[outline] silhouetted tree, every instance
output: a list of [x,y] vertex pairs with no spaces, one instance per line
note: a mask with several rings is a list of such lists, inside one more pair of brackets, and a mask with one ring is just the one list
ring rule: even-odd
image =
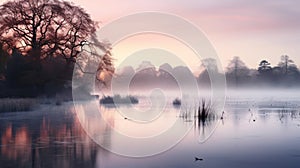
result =
[[67,1],[51,0],[16,0],[14,1],[9,1],[0,6],[0,35],[1,33],[0,41],[10,49],[16,47],[22,54],[26,54],[35,57],[35,59],[42,59],[49,57],[63,56],[67,61],[73,61],[81,51],[83,45],[89,42],[86,40],[91,37],[96,40],[94,33],[96,30],[97,25],[83,9]]
[[101,85],[108,86],[110,83],[112,78],[115,71],[115,70],[113,62],[110,51],[108,49],[105,54],[99,58],[97,55],[99,62],[98,69],[96,71],[96,82],[98,82],[98,86],[99,85],[103,84]]
[[157,81],[159,83],[164,87],[170,89],[172,88],[173,90],[177,85],[177,80],[176,82],[174,75],[176,74],[173,74],[173,68],[170,64],[166,63],[165,63],[160,66],[159,67],[157,74],[158,74]]
[[300,79],[299,71],[293,60],[292,61],[288,55],[282,55],[281,57],[281,61],[277,64],[279,65],[273,68],[274,69],[275,69],[273,73],[275,78],[277,79],[278,83],[284,86],[294,86],[298,84]]
[[295,66],[294,63],[294,61],[290,59],[288,55],[282,55],[281,58],[281,62],[279,62],[278,66],[282,68],[283,70],[283,74],[287,75],[288,74],[289,66]]
[[12,55],[10,59],[8,60],[7,67],[6,79],[7,79],[9,85],[15,87],[13,86],[18,86],[21,82],[21,78],[23,73],[25,69],[25,63],[26,65],[25,59],[18,51],[17,49],[13,49],[12,51]]
[[240,84],[245,83],[249,80],[249,76],[250,70],[241,59],[237,56],[235,56],[229,63],[227,67],[227,71],[226,75],[227,81],[231,82],[234,81],[236,87],[237,86]]
[[259,64],[258,72],[259,71],[261,73],[263,73],[271,70],[272,69],[270,65],[271,65],[268,61],[264,60],[262,60]]
[[170,64],[166,63],[165,63],[161,65],[160,64],[158,71],[158,76],[163,79],[167,79],[172,78],[171,74],[173,70],[173,68]]
[[4,50],[3,50],[2,46],[3,47],[1,43],[0,44],[0,80],[5,80],[5,73],[7,65],[8,58],[9,54]]
[[155,66],[149,61],[142,61],[138,68],[135,71],[136,73],[133,79],[132,78],[132,83],[136,86],[143,88],[147,88],[147,87],[156,85],[157,73]]
[[200,73],[198,77],[198,81],[201,87],[202,86],[209,86],[211,85],[211,81],[209,76],[210,74],[208,73],[213,73],[215,76],[218,72],[219,74],[218,70],[217,63],[215,59],[209,58],[208,59],[204,59],[200,62],[202,62],[201,67],[205,69]]
[[[103,83],[103,74],[107,74],[111,75],[114,71],[110,50],[111,50],[110,44],[98,41],[95,32],[98,26],[85,11],[83,8],[79,7],[68,1],[54,0],[15,0],[6,2],[0,6],[0,43],[3,44],[2,49],[9,53],[17,52],[22,55],[26,56],[25,67],[19,77],[15,76],[16,79],[23,79],[17,84],[24,85],[30,85],[35,88],[39,88],[44,91],[44,86],[50,83],[60,84],[65,86],[67,81],[71,80],[73,67],[82,52],[86,52],[88,56],[98,59],[97,63],[99,63],[96,75],[99,82]],[[7,76],[12,80],[12,75],[8,73]],[[87,45],[91,50],[85,51]],[[19,68],[10,66],[10,73],[13,68]],[[11,62],[17,60],[12,58]],[[100,49],[100,54],[98,49]]]
[[202,60],[202,65],[200,65],[209,71],[212,72],[218,72],[218,69],[216,60],[211,58],[206,59]]
[[258,80],[262,83],[270,83],[274,82],[271,64],[266,60],[262,60],[259,64],[258,71]]

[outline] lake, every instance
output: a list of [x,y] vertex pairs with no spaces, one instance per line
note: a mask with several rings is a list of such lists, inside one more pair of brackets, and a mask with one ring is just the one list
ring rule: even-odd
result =
[[[75,110],[73,102],[65,102],[62,106],[48,105],[41,105],[36,111],[24,112],[0,113],[0,136],[1,140],[0,153],[0,168],[20,167],[45,168],[59,167],[64,168],[115,168],[119,167],[126,168],[155,168],[160,167],[165,168],[198,167],[213,168],[217,167],[246,168],[250,167],[263,168],[269,167],[276,168],[288,167],[295,168],[300,165],[300,97],[296,92],[278,94],[262,94],[254,95],[234,93],[228,95],[224,109],[223,119],[217,118],[202,123],[195,121],[193,117],[188,118],[182,117],[183,111],[196,111],[192,108],[182,108],[174,107],[170,102],[166,102],[164,109],[161,113],[153,115],[142,113],[152,119],[146,122],[134,121],[124,116],[123,112],[129,112],[133,109],[147,109],[149,102],[141,101],[139,105],[132,107],[128,106],[116,107],[97,105],[106,124],[99,122],[97,117],[88,119],[81,115],[88,113],[88,111]],[[151,138],[169,131],[177,121],[180,127],[178,132],[189,130],[180,142],[165,138],[160,141],[155,141],[150,145],[145,145],[138,149],[133,148],[136,144],[120,140],[118,134],[136,138]],[[135,154],[142,150],[154,152],[152,156],[142,157],[130,157],[110,152],[106,149],[119,150],[126,155]],[[105,147],[101,147],[87,135],[87,130],[82,129],[82,123],[88,129],[88,135],[94,134],[101,137],[97,142]],[[166,150],[155,153],[159,145],[168,143],[176,145],[164,146]],[[85,102],[84,105],[87,110],[94,102]],[[155,108],[147,111],[155,112]],[[202,160],[195,161],[195,157]]]

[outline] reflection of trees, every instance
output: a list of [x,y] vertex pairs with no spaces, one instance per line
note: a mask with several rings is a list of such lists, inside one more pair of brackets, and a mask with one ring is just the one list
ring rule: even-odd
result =
[[[11,124],[7,126],[7,127],[4,131],[2,136],[1,137],[1,145],[3,145],[3,147],[1,147],[1,154],[5,155],[8,159],[13,159],[17,161],[22,164],[26,163],[26,161],[30,159],[30,158],[28,154],[29,152],[30,154],[31,148],[29,145],[25,145],[31,143],[31,140],[29,136],[29,132],[27,128],[23,126],[24,127],[17,128],[13,133],[13,129]],[[15,147],[12,151],[10,144],[11,146],[12,143]]]
[[8,165],[12,167],[88,167],[94,167],[97,151],[97,147],[84,132],[79,122],[75,116],[69,112],[59,111],[62,113],[56,114],[44,114],[28,121],[22,121],[14,120],[8,121],[8,123],[0,124],[1,133],[0,131],[1,142],[0,165],[4,167]]
[[298,110],[294,109],[282,109],[275,111],[278,113],[278,117],[281,123],[287,123],[290,119],[292,120],[297,118],[300,117],[300,114]]
[[194,131],[199,135],[200,141],[202,141],[209,137],[216,125],[219,121],[220,117],[216,112],[214,107],[212,103],[208,101],[202,100],[203,101],[198,104],[193,105],[189,104],[185,104],[181,105],[180,114],[179,116],[183,122],[193,122],[194,126]]
[[211,118],[210,118],[206,120],[196,119],[194,123],[194,128],[197,133],[198,134],[200,139],[198,140],[202,141],[206,140],[205,139],[209,137],[216,125],[219,120],[217,117],[213,117]]

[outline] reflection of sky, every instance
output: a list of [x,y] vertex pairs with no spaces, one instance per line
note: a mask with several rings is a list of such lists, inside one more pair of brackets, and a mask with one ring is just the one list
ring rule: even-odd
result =
[[[70,105],[57,106],[42,110],[38,112],[4,113],[0,114],[0,136],[1,140],[0,149],[0,165],[5,167],[39,167],[39,165],[49,167],[90,167],[101,168],[129,167],[131,168],[162,167],[166,168],[197,167],[230,167],[234,168],[267,167],[295,167],[300,164],[300,137],[299,133],[300,127],[300,114],[298,108],[293,112],[288,110],[280,111],[271,108],[262,110],[251,108],[255,122],[248,120],[252,117],[245,105],[242,109],[241,105],[247,104],[241,99],[232,100],[231,107],[225,109],[224,121],[220,123],[218,127],[209,140],[202,144],[198,143],[197,139],[204,134],[208,134],[214,123],[204,128],[202,126],[193,128],[185,138],[178,145],[164,153],[152,157],[148,157],[140,159],[124,157],[115,155],[104,150],[95,145],[91,140],[83,131],[77,119],[73,114],[73,108],[69,108]],[[126,129],[130,129],[124,133],[132,134],[137,133],[143,128],[137,128],[126,120],[119,116],[115,117],[111,110],[107,110],[105,116],[113,128]],[[114,136],[105,136],[105,141],[114,145]],[[96,131],[100,131],[105,135],[110,135],[109,129],[102,127]],[[204,158],[203,162],[194,162],[194,157]],[[168,123],[156,123],[165,127]],[[173,115],[167,115],[163,119],[171,121],[167,118]],[[121,128],[123,124],[125,128]],[[31,156],[35,156],[33,160]]]
[[[233,107],[231,109],[227,107],[224,122],[220,124],[209,140],[202,144],[197,143],[197,139],[203,132],[200,126],[200,131],[196,128],[190,131],[189,135],[175,147],[165,153],[151,157],[141,159],[137,159],[122,157],[112,154],[107,157],[103,156],[105,153],[100,153],[97,158],[97,163],[98,167],[104,167],[108,168],[119,167],[137,167],[141,168],[148,167],[170,167],[174,168],[187,167],[234,167],[238,168],[263,167],[296,167],[299,163],[300,152],[299,133],[298,135],[299,127],[295,124],[300,122],[298,114],[297,119],[292,119],[290,111],[285,114],[285,123],[281,122],[277,111],[270,109],[264,111],[266,113],[254,112],[255,122],[249,120],[251,116],[247,108],[237,108]],[[194,162],[194,157],[204,158],[204,162]],[[203,129],[207,132],[207,128]]]

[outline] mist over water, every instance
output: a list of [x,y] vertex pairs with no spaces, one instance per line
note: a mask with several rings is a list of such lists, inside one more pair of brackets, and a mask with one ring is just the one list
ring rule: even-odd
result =
[[[96,90],[93,94],[100,97],[80,100],[74,104],[70,102],[59,104],[45,104],[26,113],[19,112],[15,113],[5,112],[0,114],[0,136],[1,140],[0,149],[0,165],[7,167],[79,167],[104,168],[127,167],[133,168],[154,167],[219,167],[226,166],[236,168],[259,167],[294,167],[299,164],[300,148],[300,110],[300,90],[296,87],[288,87],[249,83],[241,85],[230,84],[226,87],[219,87],[213,88],[210,78],[197,77],[185,67],[170,67],[166,64],[159,69],[151,67],[137,72],[127,69],[123,74],[112,79],[111,86],[101,90]],[[121,97],[132,96],[138,100],[138,104],[101,104],[100,99],[117,95]],[[139,142],[138,139],[151,139],[155,139],[152,143],[144,144]],[[176,124],[175,131],[160,139],[161,135],[169,132]],[[179,106],[173,103],[175,99],[181,100]],[[182,136],[176,137],[178,132],[182,133]],[[195,161],[195,157],[203,160]]]
[[[299,159],[300,150],[299,146],[300,114],[299,108],[300,104],[300,97],[297,90],[281,89],[283,90],[228,90],[226,96],[225,113],[222,120],[208,121],[204,124],[192,123],[185,119],[180,117],[181,110],[172,106],[171,99],[167,103],[163,116],[150,123],[141,125],[126,119],[117,111],[121,109],[99,105],[100,110],[106,121],[110,123],[109,127],[93,128],[104,137],[103,143],[111,146],[116,145],[115,134],[111,131],[114,129],[127,135],[142,137],[147,137],[159,134],[160,132],[167,131],[174,121],[178,119],[182,121],[182,125],[193,124],[192,128],[181,142],[166,152],[156,155],[139,159],[120,156],[110,152],[97,145],[83,130],[74,112],[73,104],[65,104],[60,107],[48,105],[28,113],[0,113],[1,127],[1,146],[0,161],[1,165],[23,167],[77,167],[112,168],[121,166],[126,167],[196,167],[200,166],[211,167],[219,167],[223,165],[240,168],[249,167],[294,167],[300,164]],[[141,103],[133,107],[142,109],[151,105],[140,96]],[[204,162],[194,162],[194,157],[204,158]],[[96,118],[89,122],[91,126],[98,122]],[[127,105],[120,108],[132,108]],[[50,156],[52,161],[48,162]]]
[[[111,22],[99,27],[88,12],[95,16],[99,12],[83,8],[96,5],[86,1],[82,8],[71,2],[56,0],[12,0],[4,3],[0,0],[0,95],[0,168],[7,168],[124,168],[183,168],[203,167],[208,168],[224,167],[237,168],[265,168],[300,167],[300,70],[293,56],[297,55],[291,49],[294,45],[291,40],[298,34],[292,29],[300,25],[281,22],[295,13],[294,7],[290,10],[292,3],[251,2],[244,5],[229,2],[218,4],[214,2],[205,4],[200,9],[197,3],[175,3],[176,11],[172,11],[170,3],[150,3],[140,2],[135,5],[127,1],[124,10],[114,10],[124,14],[132,9],[137,10],[161,6],[161,12],[143,12],[131,14],[112,21],[114,13],[110,11],[110,5],[117,8],[122,2],[114,3],[100,2],[107,9],[100,12],[113,14],[102,23]],[[191,22],[202,20],[211,28],[215,45],[221,39],[227,42],[215,48],[207,35],[198,28],[199,24]],[[232,57],[224,67],[224,58],[219,58],[218,53],[226,58],[234,53],[242,55]],[[216,30],[224,23],[224,19],[229,21],[222,31]],[[186,18],[172,14],[185,12]],[[264,40],[271,36],[274,41],[270,43]],[[287,55],[278,50],[284,50],[292,55]],[[203,17],[195,17],[198,11]],[[244,58],[252,53],[253,57]],[[252,46],[248,46],[249,42],[254,42]],[[275,54],[279,56],[275,63]],[[286,19],[289,23],[294,19]]]

